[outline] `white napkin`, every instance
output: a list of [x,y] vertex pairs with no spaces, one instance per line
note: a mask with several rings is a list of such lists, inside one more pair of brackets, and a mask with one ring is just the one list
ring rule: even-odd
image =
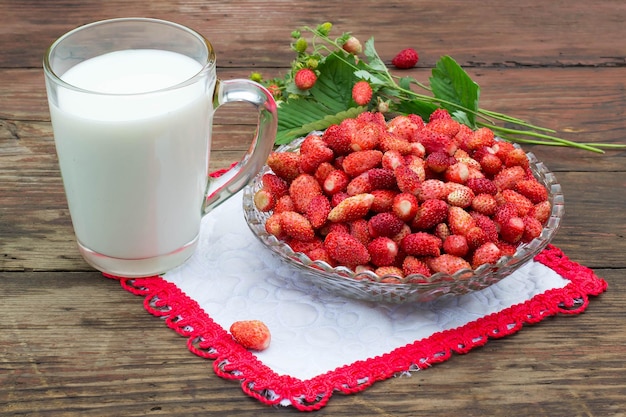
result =
[[164,279],[174,284],[198,303],[213,320],[227,330],[234,321],[255,319],[263,321],[270,328],[272,339],[270,348],[255,355],[276,373],[306,380],[348,364],[381,355],[440,331],[458,327],[484,316],[525,301],[549,289],[563,287],[569,282],[544,265],[530,261],[513,274],[487,289],[458,297],[443,298],[427,303],[393,305],[365,302],[334,295],[318,289],[306,280],[299,280],[297,270],[279,260],[257,240],[248,227],[243,216],[241,191],[204,218],[197,252],[186,264],[164,275]]

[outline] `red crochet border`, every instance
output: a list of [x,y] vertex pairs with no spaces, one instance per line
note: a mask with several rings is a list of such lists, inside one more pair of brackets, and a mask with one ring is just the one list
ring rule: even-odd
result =
[[123,288],[136,295],[144,297],[144,307],[152,315],[165,318],[166,325],[187,339],[187,346],[190,351],[201,357],[214,360],[213,367],[216,374],[222,378],[239,380],[245,393],[268,405],[277,405],[287,400],[297,409],[303,411],[315,411],[325,406],[335,391],[350,394],[362,391],[377,381],[384,380],[402,372],[426,368],[449,359],[453,353],[464,354],[486,343],[491,338],[500,338],[516,333],[525,324],[533,324],[558,313],[571,315],[583,312],[589,303],[589,295],[597,296],[606,290],[608,284],[588,268],[572,261],[557,247],[550,245],[535,257],[535,261],[543,263],[571,282],[566,287],[549,290],[529,300],[476,320],[457,328],[437,333],[380,356],[346,365],[308,380],[303,380],[285,375],[279,375],[257,359],[255,355],[241,346],[194,301],[173,284],[159,277],[132,279],[108,276],[119,280]]

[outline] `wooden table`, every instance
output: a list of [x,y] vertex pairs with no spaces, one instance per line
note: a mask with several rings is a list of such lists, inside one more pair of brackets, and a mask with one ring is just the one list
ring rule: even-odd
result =
[[[254,70],[270,77],[283,74],[290,64],[289,35],[295,27],[333,21],[336,33],[349,30],[363,41],[374,35],[379,53],[388,63],[397,50],[412,46],[420,52],[419,68],[406,73],[426,81],[432,67],[440,55],[451,54],[482,87],[481,107],[513,115],[559,131],[564,138],[578,141],[624,143],[626,112],[626,3],[614,0],[582,1],[526,1],[451,2],[347,0],[339,2],[235,0],[227,2],[204,0],[70,1],[0,0],[0,305],[0,414],[39,416],[224,415],[239,416],[278,412],[244,395],[236,383],[215,377],[211,363],[189,353],[182,339],[145,311],[139,299],[87,266],[77,251],[55,153],[41,67],[42,56],[51,42],[66,31],[85,23],[106,18],[138,15],[173,20],[201,31],[215,44],[221,78],[247,77]],[[592,268],[609,282],[609,291],[592,301],[585,315],[551,318],[510,337],[493,341],[465,356],[458,356],[429,370],[381,382],[362,393],[349,396],[338,394],[316,415],[525,416],[626,416],[626,209],[626,151],[611,151],[603,155],[565,148],[534,147],[533,152],[556,173],[566,196],[566,217],[554,242],[573,260]],[[243,155],[252,127],[239,108],[218,112],[212,165],[222,168]]]

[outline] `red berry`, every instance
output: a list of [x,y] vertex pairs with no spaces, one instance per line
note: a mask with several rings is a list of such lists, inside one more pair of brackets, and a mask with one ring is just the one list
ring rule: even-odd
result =
[[371,87],[367,81],[359,81],[353,86],[352,93],[352,97],[356,104],[360,106],[364,106],[368,104],[372,97],[373,92]]
[[419,59],[418,54],[413,48],[408,48],[401,51],[393,58],[391,62],[396,68],[401,69],[409,69],[414,67],[417,63]]
[[373,240],[368,244],[367,248],[370,254],[371,260],[372,263],[377,266],[390,266],[394,264],[399,251],[398,244],[388,237],[381,236]]
[[371,217],[368,222],[368,228],[370,236],[375,237],[383,236],[388,237],[393,237],[401,231],[404,225],[404,222],[394,214],[390,212],[385,212],[383,213],[379,213]]
[[329,256],[341,264],[353,268],[358,265],[362,265],[367,264],[370,260],[370,256],[366,246],[353,236],[347,233],[337,232],[330,232],[326,237],[324,241],[324,247],[327,251]]
[[328,220],[332,222],[347,222],[364,217],[369,211],[374,200],[374,196],[371,194],[361,194],[349,197],[343,200],[336,206],[332,209],[328,216]]
[[244,321],[235,321],[230,327],[230,333],[237,342],[245,348],[260,351],[267,349],[269,347],[271,340],[271,334],[267,326],[262,321],[256,320],[248,320]]
[[487,242],[482,245],[475,250],[472,257],[472,267],[477,269],[480,265],[487,264],[495,264],[499,260],[502,255],[500,248],[493,242]]
[[315,232],[311,224],[307,218],[301,214],[296,212],[282,212],[280,216],[280,225],[283,232],[293,238],[302,241],[312,241],[315,237]]
[[418,232],[407,235],[401,242],[401,248],[407,255],[420,256],[439,256],[442,245],[441,239],[429,233],[423,232]]
[[294,80],[296,87],[301,90],[307,90],[313,87],[317,80],[317,76],[316,76],[315,72],[308,68],[304,68],[297,71],[295,75]]
[[448,254],[443,254],[437,257],[429,259],[427,262],[429,266],[435,274],[436,273],[441,272],[449,274],[453,274],[463,269],[471,269],[471,265],[464,259],[460,257]]

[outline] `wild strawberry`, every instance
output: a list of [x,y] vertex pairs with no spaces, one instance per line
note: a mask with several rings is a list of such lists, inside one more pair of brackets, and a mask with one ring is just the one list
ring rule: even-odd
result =
[[273,210],[274,210],[274,213],[279,213],[285,211],[295,211],[295,207],[292,198],[288,195],[284,195],[277,200]]
[[450,231],[454,234],[465,235],[471,228],[477,226],[474,220],[468,212],[461,208],[452,206],[448,210],[448,226],[450,227]]
[[514,148],[507,153],[504,160],[504,165],[508,167],[515,166],[520,166],[524,168],[528,168],[529,162],[527,157],[524,151],[520,148]]
[[302,145],[306,143],[309,138],[313,138],[307,146],[300,149],[300,171],[306,173],[313,174],[322,163],[331,161],[333,159],[334,155],[333,151],[318,137],[311,135],[306,138]]
[[310,201],[316,196],[322,194],[321,186],[313,176],[308,174],[301,174],[293,180],[290,185],[289,192],[294,204],[296,211],[300,213],[305,213]]
[[300,155],[296,153],[286,152],[272,152],[268,157],[267,164],[276,175],[286,181],[289,182],[296,178],[300,173],[299,163]]
[[301,90],[308,90],[314,86],[317,80],[317,76],[313,70],[306,68],[304,68],[297,71],[295,75],[294,80],[296,87]]
[[274,236],[279,239],[286,238],[286,236],[283,230],[281,225],[280,220],[282,213],[272,213],[265,223],[265,229],[269,234]]
[[483,172],[491,176],[495,175],[501,171],[503,164],[502,160],[498,156],[494,154],[486,154],[477,160],[480,164]]
[[375,213],[380,213],[390,211],[392,210],[393,201],[397,193],[396,191],[387,189],[378,189],[371,192],[374,197],[371,207],[371,211]]
[[494,242],[501,252],[501,256],[508,256],[512,257],[515,253],[517,249],[518,244],[513,244],[500,240],[496,242]]
[[464,257],[468,253],[469,249],[468,243],[466,237],[461,235],[449,235],[443,242],[443,248],[444,252],[455,256]]
[[522,242],[529,242],[536,238],[540,236],[543,230],[543,227],[541,222],[535,218],[531,216],[523,216],[524,226],[524,232],[522,236]]
[[469,229],[465,235],[468,246],[471,252],[486,242],[490,241],[489,238],[484,230],[477,226],[476,226]]
[[508,221],[511,217],[518,216],[518,211],[514,204],[510,203],[505,203],[498,206],[492,218],[494,222],[500,225],[500,226]]
[[312,250],[319,248],[323,246],[323,240],[317,237],[310,241],[304,241],[296,239],[290,238],[285,239],[285,241],[291,248],[295,252],[301,252],[306,254]]
[[269,329],[262,321],[256,320],[247,320],[243,321],[235,321],[230,327],[230,332],[235,341],[245,348],[248,349],[260,351],[267,349],[271,342],[271,334]]
[[305,216],[309,221],[314,229],[318,229],[324,225],[327,221],[328,214],[330,213],[331,209],[330,201],[328,199],[325,195],[316,195],[310,202],[305,212]]
[[405,161],[403,156],[399,151],[395,150],[389,150],[384,153],[381,162],[383,168],[393,171],[398,167],[405,164]]
[[485,127],[481,127],[474,131],[471,136],[465,143],[465,147],[470,150],[474,150],[478,149],[482,147],[488,147],[492,146],[495,142],[495,138],[494,133],[491,129]]
[[360,42],[357,37],[351,36],[343,43],[342,47],[345,51],[351,54],[356,55],[360,54],[362,51],[362,46]]
[[423,128],[424,124],[423,120],[421,118],[417,119],[410,116],[401,115],[395,117],[388,122],[387,125],[388,132],[401,139],[411,142],[415,141],[417,132]]
[[326,179],[329,173],[337,169],[329,162],[322,162],[315,171],[313,175],[318,182],[322,185]]
[[414,153],[414,148],[411,143],[407,140],[399,137],[385,131],[380,137],[379,149],[384,152],[392,150],[396,151],[403,155],[408,155]]
[[546,188],[540,183],[534,179],[530,179],[524,180],[517,181],[514,187],[515,190],[529,199],[533,204],[537,204],[544,201],[548,199],[548,192]]
[[453,274],[464,269],[471,269],[471,265],[464,259],[460,257],[448,254],[443,254],[441,255],[427,260],[428,265],[434,273],[442,272],[449,274]]
[[476,212],[472,212],[471,215],[475,222],[477,227],[481,229],[485,234],[488,240],[492,242],[497,242],[499,238],[498,231],[498,227],[494,221],[489,217],[485,215]]
[[330,257],[340,264],[353,268],[358,265],[367,264],[370,260],[370,256],[366,246],[354,237],[347,233],[335,232],[331,232],[325,237],[324,246]]
[[358,219],[348,223],[349,230],[349,234],[350,234],[356,238],[362,243],[366,245],[371,241],[371,237],[369,231],[368,221],[363,218]]
[[413,275],[418,274],[428,277],[431,275],[430,269],[425,262],[413,256],[406,256],[403,261],[402,265],[402,269],[405,276]]
[[426,158],[426,166],[433,172],[437,173],[441,173],[445,171],[450,166],[457,162],[455,158],[442,151],[437,151],[429,154]]
[[400,219],[405,222],[411,222],[415,217],[418,211],[419,203],[416,196],[412,194],[408,193],[400,193],[394,196],[392,207],[392,212]]
[[394,174],[392,170],[381,168],[374,168],[367,171],[367,176],[370,183],[372,189],[394,189],[396,185]]
[[429,233],[423,232],[418,232],[407,235],[401,242],[400,246],[404,253],[415,256],[439,256],[442,245],[441,239]]
[[379,112],[374,112],[366,111],[359,114],[356,118],[357,123],[365,124],[369,123],[373,123],[379,126],[384,130],[386,127],[386,123],[385,116]]
[[440,119],[450,119],[452,118],[450,114],[447,110],[442,108],[438,108],[430,114],[429,118],[429,122]]
[[378,267],[383,266],[389,266],[394,264],[399,251],[398,244],[388,237],[381,236],[376,238],[370,242],[367,246],[371,259],[371,262]]
[[332,222],[348,222],[365,216],[369,211],[374,199],[374,195],[370,194],[360,194],[358,195],[352,196],[345,199],[332,209],[328,216],[328,220]]
[[438,237],[444,242],[446,238],[451,235],[451,233],[449,227],[446,223],[438,223],[434,228],[433,234]]
[[514,166],[512,167],[508,167],[503,169],[494,177],[493,181],[496,186],[499,190],[510,189],[514,188],[516,183],[521,180],[526,179],[526,171],[522,167],[518,166]]
[[430,199],[423,202],[419,207],[416,215],[412,222],[411,227],[417,230],[427,230],[446,220],[448,216],[448,206],[445,201],[436,199]]
[[338,155],[343,155],[351,152],[350,143],[351,145],[351,136],[345,134],[344,128],[339,125],[332,125],[323,132],[322,139],[326,144],[326,145],[334,151]]
[[501,192],[501,196],[506,202],[511,203],[517,208],[518,216],[522,217],[526,216],[530,210],[530,209],[534,207],[533,203],[527,198],[521,194],[511,189],[506,189]]
[[494,196],[490,194],[486,194],[482,193],[484,194],[479,194],[472,200],[471,205],[472,210],[477,212],[488,216],[492,216],[495,212],[498,205]]
[[403,238],[407,236],[412,233],[412,231],[409,225],[405,223],[402,226],[401,230],[397,234],[390,238],[399,245]]
[[346,190],[347,194],[351,196],[359,194],[370,193],[373,189],[369,179],[368,171],[361,174],[352,179],[347,186]]
[[502,239],[506,242],[511,243],[516,243],[520,241],[523,235],[525,229],[525,225],[523,219],[518,216],[512,216],[506,221],[500,225],[500,235]]
[[337,169],[330,172],[322,184],[322,188],[324,192],[328,195],[333,195],[341,191],[345,191],[350,181],[350,177],[342,170]]
[[422,158],[412,154],[404,156],[405,162],[405,166],[409,168],[416,173],[418,178],[420,182],[426,180],[425,164]]
[[371,150],[378,147],[383,128],[371,121],[370,123],[366,123],[356,131],[352,137],[350,146],[353,151]]
[[488,194],[493,195],[497,194],[498,190],[495,184],[490,180],[486,178],[471,178],[466,181],[465,185],[469,187],[476,195],[483,194]]
[[464,186],[460,186],[448,194],[447,200],[450,205],[465,208],[469,207],[472,203],[475,197],[473,191],[468,187]]
[[509,152],[515,148],[515,147],[512,143],[504,141],[498,141],[492,146],[491,147],[496,156],[501,159],[502,162],[504,163],[506,156]]
[[550,202],[547,200],[537,204],[529,211],[528,215],[529,215],[537,219],[540,223],[545,224],[548,220],[550,218],[551,212],[552,207]]
[[380,282],[387,283],[400,283],[404,275],[402,269],[398,267],[394,266],[382,266],[375,269],[374,271],[379,277],[383,277]]
[[464,184],[467,180],[469,176],[469,169],[466,163],[462,162],[457,162],[446,169],[444,173],[444,177],[446,181]]
[[358,151],[348,154],[343,160],[342,165],[344,170],[349,176],[354,177],[370,169],[377,167],[381,164],[383,153],[378,150],[365,150],[363,151]]
[[258,210],[262,212],[266,212],[271,210],[275,207],[276,201],[275,197],[273,195],[269,190],[265,189],[261,189],[254,193],[253,200],[254,204]]
[[280,198],[288,193],[289,187],[286,181],[276,175],[272,173],[264,173],[261,178],[263,188],[269,191],[273,195],[276,200]]
[[398,187],[401,192],[408,193],[415,195],[419,194],[421,182],[419,175],[406,165],[402,165],[397,167],[394,171],[394,173]]
[[421,143],[424,147],[427,154],[434,152],[441,151],[446,153],[451,156],[454,154],[458,147],[455,141],[450,136],[441,133],[435,132],[427,128],[423,128],[417,134],[416,141]]
[[280,225],[284,233],[295,239],[303,241],[312,241],[315,237],[315,232],[311,224],[307,218],[301,214],[296,212],[282,212],[280,216]]
[[477,269],[480,265],[487,264],[495,264],[499,260],[502,255],[500,248],[493,242],[487,242],[482,245],[475,250],[472,256],[472,267]]
[[281,98],[282,94],[282,91],[280,87],[276,84],[271,84],[267,86],[267,89],[275,99],[277,99]]
[[353,86],[352,91],[352,97],[355,103],[360,106],[364,106],[368,104],[372,97],[373,92],[370,84],[366,81],[359,81]]
[[370,236],[375,237],[383,236],[388,237],[392,237],[401,231],[404,224],[404,222],[391,212],[377,213],[368,220],[368,228]]
[[418,196],[420,201],[424,201],[434,199],[444,200],[449,193],[444,182],[440,180],[436,179],[427,179],[422,182]]
[[451,138],[455,136],[459,132],[460,128],[460,123],[453,119],[449,118],[442,118],[438,119],[434,119],[427,124],[427,128],[432,131],[443,134]]
[[332,266],[335,266],[336,262],[332,259],[324,247],[320,247],[312,249],[305,253],[312,261],[323,261]]
[[350,234],[350,227],[349,223],[330,223],[323,227],[322,235],[325,236],[332,232]]
[[418,62],[419,58],[418,53],[412,48],[407,48],[400,51],[391,61],[392,65],[399,69],[409,69],[415,67]]

